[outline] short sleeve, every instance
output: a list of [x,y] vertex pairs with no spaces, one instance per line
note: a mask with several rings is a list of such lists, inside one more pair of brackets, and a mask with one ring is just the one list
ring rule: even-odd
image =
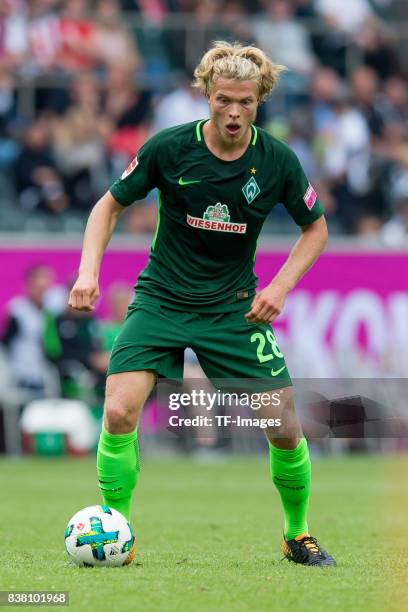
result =
[[115,200],[123,206],[128,206],[132,204],[137,200],[143,199],[155,186],[156,146],[157,140],[153,137],[143,145],[136,156],[131,162],[119,179],[118,179],[110,186],[110,191]]
[[305,174],[297,157],[293,151],[287,148],[287,158],[283,168],[284,175],[281,196],[281,201],[284,205],[295,222],[299,226],[311,224],[324,214],[325,210],[322,204],[318,198],[314,188],[310,183]]

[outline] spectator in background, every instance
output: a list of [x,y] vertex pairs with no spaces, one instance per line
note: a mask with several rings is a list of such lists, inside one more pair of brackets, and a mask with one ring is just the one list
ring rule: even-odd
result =
[[379,106],[379,80],[377,75],[372,68],[364,66],[360,66],[353,71],[350,78],[353,101],[356,107],[364,116],[373,138],[381,138],[384,122]]
[[332,185],[332,191],[338,202],[338,214],[344,229],[350,232],[356,231],[356,227],[359,220],[366,212],[362,210],[360,199],[369,191],[370,136],[367,123],[361,113],[350,104],[347,94],[343,92],[338,92],[332,102],[335,113],[335,119],[330,130],[325,133],[323,167]]
[[332,69],[324,67],[317,69],[314,73],[309,93],[310,95],[310,107],[315,135],[318,139],[330,130],[331,126],[335,119],[335,112],[333,106],[332,101],[342,86],[342,81],[336,72]]
[[61,44],[60,16],[56,13],[57,5],[57,0],[32,0],[28,7],[28,36],[29,56],[28,61],[32,70],[41,72],[47,70],[54,70],[57,66],[56,60]]
[[197,120],[208,117],[209,113],[208,107],[208,103],[198,91],[190,86],[191,78],[190,80],[186,77],[179,87],[176,88],[161,99],[154,109],[153,114],[152,128],[154,132],[167,128],[178,125],[182,122],[188,122]]
[[100,64],[105,68],[117,68],[131,72],[140,66],[140,58],[134,42],[129,33],[123,26],[121,22],[120,6],[117,0],[99,0],[96,9],[96,27],[93,39],[96,56]]
[[192,73],[199,58],[213,40],[231,40],[231,33],[227,31],[222,20],[222,4],[216,0],[205,0],[192,2],[188,1],[178,2],[180,11],[190,16],[189,23],[179,28],[170,29],[163,32],[163,39],[171,67],[184,73]]
[[323,18],[327,27],[334,32],[338,31],[351,35],[356,35],[367,21],[372,15],[372,11],[368,0],[315,0],[315,9]]
[[396,46],[398,41],[398,36],[376,19],[370,18],[363,25],[355,37],[358,48],[363,55],[363,63],[373,69],[380,78],[384,79],[397,74],[400,72],[400,64],[396,50]]
[[74,76],[71,82],[69,91],[70,95],[70,100],[68,106],[76,107],[89,115],[98,115],[99,118],[102,113],[101,100],[101,88],[97,79],[92,73],[83,72]]
[[313,123],[310,111],[307,107],[299,107],[290,115],[290,129],[286,139],[288,143],[298,157],[302,166],[310,181],[314,186],[318,193],[321,200],[325,203],[326,217],[330,218],[336,213],[336,202],[333,196],[330,192],[329,186],[325,180],[314,151],[315,145],[314,136],[315,136]]
[[[164,30],[162,36],[163,45],[171,68],[179,71],[183,74],[189,74],[193,72],[199,58],[202,54],[214,40],[226,40],[232,42],[238,40],[244,44],[252,42],[252,34],[248,22],[247,9],[240,0],[179,0],[174,3],[176,11],[188,15],[188,22],[177,27]],[[249,2],[252,6],[258,4],[255,2]],[[144,0],[144,5],[148,3]]]
[[[365,197],[371,190],[369,173],[370,155],[370,134],[367,122],[363,114],[351,104],[349,95],[344,85],[334,71],[326,68],[318,71],[315,76],[312,88],[312,111],[316,136],[316,146],[319,153],[322,175],[328,181],[331,191],[337,203],[337,215],[345,231],[355,231],[359,217],[367,213],[361,209],[363,202],[359,198]],[[369,203],[364,204],[368,208],[376,205],[370,197]]]
[[54,119],[53,124],[53,150],[59,167],[64,177],[66,186],[70,199],[71,209],[86,211],[90,206],[91,202],[100,197],[109,182],[105,144],[112,131],[113,127],[107,117],[101,114],[100,105],[99,89],[95,78],[90,74],[81,74],[75,78],[72,91],[72,99],[73,103],[63,115]]
[[314,132],[312,118],[309,109],[299,107],[289,115],[290,122],[290,128],[285,139],[296,154],[300,161],[303,168],[311,183],[314,185],[319,176],[319,170],[313,150],[313,142]]
[[24,272],[24,294],[13,298],[8,305],[8,316],[5,331],[2,342],[7,351],[10,365],[17,384],[20,388],[39,396],[43,395],[46,387],[47,375],[47,361],[43,353],[42,338],[45,318],[44,307],[44,300],[47,292],[53,284],[54,276],[52,269],[45,265],[35,265]]
[[89,8],[87,0],[65,0],[60,17],[60,44],[56,61],[59,67],[68,72],[73,72],[94,69],[97,65],[98,54],[95,44],[95,36],[96,26],[94,20],[87,15]]
[[149,92],[138,87],[133,73],[124,67],[115,66],[108,71],[105,84],[104,99],[104,110],[118,128],[130,126],[137,126],[145,122],[150,116],[151,106],[150,108],[151,96]]
[[322,19],[325,31],[316,35],[314,39],[316,51],[323,63],[334,68],[345,77],[347,68],[346,61],[347,47],[354,44],[362,56],[362,63],[374,69],[381,78],[386,78],[398,72],[398,56],[396,50],[398,37],[380,21],[379,17],[387,13],[387,4],[391,4],[392,0],[316,0],[314,6],[317,13]]
[[[29,53],[25,69],[30,75],[36,76],[50,73],[55,77],[58,73],[61,79],[61,68],[58,63],[58,59],[62,44],[61,29],[61,18],[58,12],[60,1],[56,0],[31,0],[28,6],[28,41]],[[35,109],[37,114],[48,112],[62,113],[66,108],[69,102],[69,94],[65,85],[59,86],[58,82],[54,83],[52,79],[47,80],[41,87],[35,89]]]
[[179,9],[179,0],[120,0],[120,5],[123,12],[130,13],[137,13],[143,16],[149,21],[153,23],[162,23],[169,10],[176,13]]
[[28,125],[24,133],[23,147],[15,162],[14,171],[20,207],[25,211],[40,210],[50,213],[59,213],[66,209],[69,203],[62,180],[51,152],[49,127],[45,119],[38,119]]
[[391,218],[387,223],[385,223],[380,232],[380,238],[386,246],[393,248],[404,248],[408,243],[408,167],[407,169],[406,182],[407,182],[405,195],[401,193],[401,198],[396,202],[393,216]]
[[0,0],[0,67],[10,70],[17,70],[23,66],[26,57],[27,49],[27,25],[25,15],[25,5],[24,0]]
[[[238,40],[242,42],[242,44],[251,44],[253,36],[248,18],[248,7],[246,10],[242,1],[243,0],[225,0],[223,1],[220,13],[220,19],[226,31],[224,36],[226,36],[228,40],[233,41]],[[254,6],[257,3],[253,2]]]
[[295,0],[296,16],[302,19],[313,17],[316,17],[316,13],[314,8],[315,0]]
[[408,126],[399,122],[391,122],[386,125],[383,142],[380,149],[391,164],[390,169],[389,181],[387,186],[392,204],[398,203],[405,199],[408,189]]
[[150,130],[149,122],[151,113],[151,97],[150,92],[141,90],[137,86],[133,73],[119,67],[108,70],[103,98],[103,108],[113,127],[113,131],[107,142],[107,148],[112,157],[113,172],[116,176],[121,173],[135,155],[147,138]]
[[2,132],[7,125],[7,121],[11,119],[15,113],[15,94],[14,90],[15,86],[15,82],[9,71],[0,65],[0,131]]
[[321,65],[334,70],[342,76],[346,76],[347,70],[347,65],[346,57],[348,45],[348,38],[345,33],[336,30],[332,30],[322,21],[319,28],[312,34],[312,43],[314,51]]
[[379,93],[378,79],[370,68],[364,67],[353,72],[351,80],[355,99],[357,106],[364,114],[371,131],[371,146],[369,172],[369,189],[356,200],[355,205],[359,212],[360,219],[358,228],[359,233],[372,234],[376,235],[383,221],[398,210],[396,224],[400,224],[401,201],[403,202],[407,192],[406,179],[407,140],[408,136],[406,122],[403,117],[406,112],[404,101],[406,91],[397,78],[390,79],[392,90],[395,85],[395,106],[385,101],[384,94]]
[[384,124],[382,139],[376,143],[372,150],[371,159],[371,166],[370,170],[373,182],[375,183],[375,197],[377,202],[383,204],[384,218],[392,218],[395,214],[399,215],[400,202],[404,200],[406,193],[408,193],[406,162],[407,158],[407,130],[406,125],[397,121],[389,121]]
[[64,312],[57,315],[47,314],[42,340],[45,353],[48,359],[56,365],[60,377],[62,397],[82,397],[83,392],[95,391],[98,396],[103,392],[106,368],[106,356],[102,349],[99,326],[92,313],[76,311],[67,306]]
[[120,331],[122,325],[126,315],[129,304],[133,296],[133,291],[128,284],[117,282],[110,285],[107,294],[108,317],[100,322],[100,332],[103,350],[107,353],[106,367],[108,364],[109,356],[115,340]]
[[294,73],[298,75],[310,75],[316,65],[316,61],[311,47],[310,36],[304,25],[295,19],[295,4],[293,0],[263,0],[263,9],[265,13],[260,19],[255,21],[252,31],[257,41],[264,51],[278,63],[285,65]]
[[407,125],[408,123],[408,84],[402,77],[394,76],[385,81],[381,98],[381,110],[384,122],[398,122]]
[[14,162],[19,152],[19,148],[13,133],[12,124],[16,116],[16,103],[15,80],[6,68],[0,66],[0,169],[9,168]]

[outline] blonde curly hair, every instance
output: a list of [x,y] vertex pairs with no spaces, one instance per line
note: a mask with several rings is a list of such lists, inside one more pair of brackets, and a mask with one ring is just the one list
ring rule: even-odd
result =
[[209,95],[214,84],[219,77],[241,80],[256,80],[258,84],[258,99],[261,103],[270,95],[273,89],[278,84],[280,74],[287,69],[285,66],[273,63],[262,50],[254,46],[244,46],[237,42],[231,44],[224,41],[215,41],[213,45],[203,56],[194,73],[193,87],[199,89],[202,94]]

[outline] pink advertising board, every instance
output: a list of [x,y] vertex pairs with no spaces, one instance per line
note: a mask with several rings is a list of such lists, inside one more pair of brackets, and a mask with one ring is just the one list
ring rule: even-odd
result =
[[[326,251],[289,296],[284,310],[274,325],[295,376],[323,376],[348,375],[352,372],[362,376],[368,363],[371,374],[378,369],[378,373],[408,377],[408,252],[366,251],[342,250]],[[36,263],[46,263],[54,267],[57,282],[63,284],[74,275],[78,267],[80,252],[78,248],[30,248],[26,247],[0,248],[0,325],[4,320],[8,300],[22,291],[24,270]],[[104,291],[112,282],[123,281],[132,286],[138,274],[148,261],[148,250],[116,250],[112,246],[104,256],[100,281],[102,294],[98,310],[100,317],[105,315]],[[260,288],[265,286],[283,263],[287,255],[283,250],[268,252],[261,248],[257,254],[256,267]]]

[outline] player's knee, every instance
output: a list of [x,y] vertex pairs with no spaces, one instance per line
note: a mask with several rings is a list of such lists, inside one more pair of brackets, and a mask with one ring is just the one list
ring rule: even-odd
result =
[[270,443],[278,448],[288,450],[295,449],[302,434],[300,424],[295,414],[291,419],[287,417],[282,418],[280,428],[269,428],[265,433]]
[[145,402],[154,384],[155,377],[153,373],[147,372],[128,372],[120,374],[115,374],[107,376],[105,399],[104,418],[105,426],[110,433],[127,433],[134,430],[137,426],[139,418]]
[[104,422],[108,432],[114,434],[127,433],[135,429],[137,422],[137,411],[133,401],[124,390],[118,389],[108,384],[106,389],[106,393],[104,411]]
[[137,420],[139,412],[137,404],[134,395],[126,384],[119,384],[122,382],[117,378],[109,376],[107,380],[106,389],[104,411],[104,421],[106,429],[110,433],[116,434],[127,433],[134,430],[137,424]]
[[107,400],[105,404],[104,417],[105,426],[108,432],[114,434],[127,433],[131,431],[135,428],[135,418],[133,413],[132,415],[132,410],[122,403],[117,401]]
[[295,408],[292,388],[288,388],[280,406],[279,405],[280,411],[280,423],[279,427],[268,429],[266,433],[268,438],[271,443],[279,448],[286,449],[295,449],[302,434],[302,428]]

